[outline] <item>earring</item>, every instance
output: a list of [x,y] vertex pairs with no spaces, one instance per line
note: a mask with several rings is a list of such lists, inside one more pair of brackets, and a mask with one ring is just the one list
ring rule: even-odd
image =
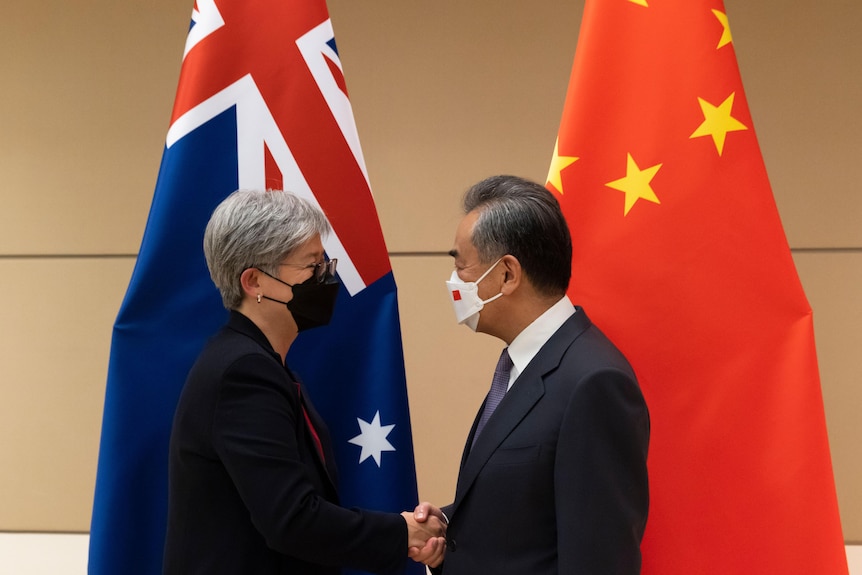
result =
[[261,303],[261,294],[257,294],[257,302],[258,304]]

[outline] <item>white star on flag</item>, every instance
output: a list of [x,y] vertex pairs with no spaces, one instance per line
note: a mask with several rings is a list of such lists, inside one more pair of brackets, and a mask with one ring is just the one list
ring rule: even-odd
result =
[[386,438],[391,431],[395,426],[395,424],[383,426],[380,425],[380,415],[378,410],[370,423],[360,418],[356,418],[361,431],[359,435],[349,440],[348,442],[362,447],[359,462],[361,463],[370,457],[373,457],[378,466],[381,467],[381,455],[383,451],[394,451],[396,450]]

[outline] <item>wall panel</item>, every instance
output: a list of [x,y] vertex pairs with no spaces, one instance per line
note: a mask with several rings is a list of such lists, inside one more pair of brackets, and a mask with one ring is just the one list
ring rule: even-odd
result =
[[857,32],[862,16],[862,3],[847,0],[811,1],[798,2],[725,0],[742,77],[762,151],[788,238],[793,247],[862,247],[862,194],[858,193],[862,167],[857,156],[862,148],[862,115],[853,111],[862,99],[862,36]]
[[862,407],[862,303],[859,296],[862,285],[862,250],[851,252],[809,252],[795,253],[794,257],[800,277],[814,313],[815,334],[833,466],[845,540],[862,544],[862,459],[860,445],[862,438],[862,424],[860,414]]
[[81,2],[3,0],[0,24],[0,69],[4,89],[0,91],[0,193],[0,254],[131,254],[137,251],[145,223],[168,125],[192,3],[181,0],[153,0],[146,2],[112,2],[108,0]]
[[0,531],[88,531],[92,503],[111,329],[134,264],[133,258],[93,258],[71,259],[44,258],[40,259],[0,259],[0,301],[4,302],[0,335],[0,397],[0,473]]

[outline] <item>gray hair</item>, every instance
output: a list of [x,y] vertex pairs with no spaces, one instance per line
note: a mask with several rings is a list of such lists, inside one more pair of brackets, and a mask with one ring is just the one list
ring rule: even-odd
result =
[[238,308],[243,298],[240,276],[246,269],[254,267],[271,274],[277,274],[279,264],[297,248],[317,235],[326,236],[331,230],[330,224],[321,210],[310,202],[288,191],[274,190],[239,190],[232,193],[216,207],[206,227],[203,244],[204,253],[211,278],[221,294],[224,306],[230,310]]
[[471,239],[482,263],[490,263],[507,254],[517,257],[525,274],[539,292],[549,295],[563,295],[566,291],[571,277],[572,248],[571,235],[557,199],[544,186],[516,176],[501,175],[490,177],[474,185],[466,192],[463,203],[465,214],[476,210],[479,214],[473,228]]

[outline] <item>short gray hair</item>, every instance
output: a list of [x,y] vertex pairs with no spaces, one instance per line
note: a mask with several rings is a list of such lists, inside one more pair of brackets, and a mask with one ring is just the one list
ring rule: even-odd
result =
[[271,274],[277,274],[278,265],[297,248],[317,235],[326,236],[331,230],[330,224],[321,210],[313,204],[289,191],[275,190],[239,190],[232,193],[216,207],[206,227],[203,244],[204,253],[211,278],[221,294],[224,306],[230,310],[238,308],[243,298],[240,276],[244,270],[254,267]]
[[474,185],[466,192],[463,202],[464,213],[479,212],[473,228],[471,240],[482,263],[490,263],[509,253],[518,259],[525,274],[539,292],[548,295],[563,295],[566,291],[571,277],[572,249],[571,235],[558,201],[553,194],[540,184],[511,175],[500,175],[490,177]]

